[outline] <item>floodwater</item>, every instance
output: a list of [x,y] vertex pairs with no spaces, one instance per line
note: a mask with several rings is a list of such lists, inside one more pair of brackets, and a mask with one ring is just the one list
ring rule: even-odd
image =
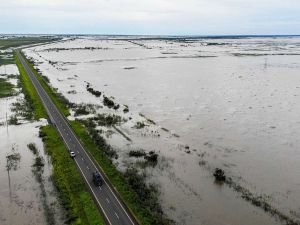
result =
[[[120,157],[115,163],[122,170],[136,161],[127,155],[130,150],[143,149],[147,151],[156,150],[159,154],[159,164],[155,167],[146,169],[150,181],[159,185],[161,193],[160,199],[165,212],[179,224],[282,224],[277,218],[241,198],[242,194],[225,184],[221,185],[214,182],[213,171],[216,167],[223,169],[228,177],[232,178],[233,182],[248,190],[255,196],[263,196],[265,201],[281,213],[296,221],[300,221],[300,149],[300,107],[298,103],[300,92],[300,37],[221,39],[171,40],[104,40],[97,38],[87,37],[26,49],[26,54],[36,60],[38,68],[49,78],[51,83],[71,101],[77,103],[89,103],[101,105],[101,101],[86,91],[86,82],[90,83],[94,89],[104,92],[106,96],[113,96],[115,101],[129,106],[129,114],[104,108],[98,112],[108,112],[120,115],[129,120],[119,127],[132,141],[127,140],[116,131],[107,138],[117,151]],[[137,121],[147,122],[144,116],[154,121],[141,129],[133,128]]]
[[[26,225],[57,224],[63,224],[65,213],[58,200],[58,195],[51,178],[52,170],[50,159],[44,151],[42,140],[38,136],[40,127],[48,123],[45,119],[38,121],[30,122],[18,115],[18,119],[19,125],[9,125],[7,121],[16,113],[12,109],[12,104],[24,100],[24,94],[20,93],[14,96],[0,99],[0,160],[0,225],[22,224]],[[38,178],[34,172],[33,164],[36,156],[28,149],[27,144],[33,143],[37,148],[38,154],[44,161],[44,166],[40,173]],[[0,74],[3,78],[7,75],[18,75],[18,70],[16,65],[0,66]],[[18,78],[7,79],[16,86]]]

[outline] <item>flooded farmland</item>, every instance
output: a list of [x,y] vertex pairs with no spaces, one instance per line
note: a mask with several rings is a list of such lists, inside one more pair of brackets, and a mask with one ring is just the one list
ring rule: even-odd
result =
[[[25,54],[33,59],[37,67],[50,83],[70,101],[84,107],[89,106],[88,113],[79,113],[78,108],[74,110],[70,119],[75,118],[85,120],[94,115],[113,115],[118,119],[118,124],[111,126],[99,122],[96,127],[118,154],[113,161],[121,171],[129,167],[136,167],[146,175],[148,182],[155,184],[160,192],[159,199],[164,211],[178,224],[250,224],[300,224],[300,179],[298,174],[300,170],[300,132],[299,106],[300,82],[300,37],[219,39],[163,39],[84,37],[25,49]],[[221,183],[216,182],[213,174],[216,167],[225,171],[227,182]],[[158,155],[156,164],[148,165],[142,156],[154,153]]]
[[[0,225],[23,224],[33,225],[48,224],[63,224],[65,217],[65,213],[58,199],[58,195],[52,181],[52,168],[50,160],[45,152],[41,138],[39,138],[39,128],[47,124],[47,119],[42,119],[39,121],[35,121],[29,118],[30,113],[26,107],[26,101],[19,85],[19,73],[16,64],[0,65],[0,78],[7,82],[0,85],[9,85],[13,91],[10,93],[5,92],[8,96],[0,98],[0,134],[1,138],[0,145]],[[38,159],[41,161],[38,168],[36,163]]]

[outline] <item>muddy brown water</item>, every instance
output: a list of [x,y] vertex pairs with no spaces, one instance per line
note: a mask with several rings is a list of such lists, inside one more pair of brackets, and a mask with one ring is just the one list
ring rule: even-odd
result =
[[[159,164],[154,168],[145,169],[150,181],[156,183],[160,188],[161,194],[160,199],[166,213],[179,224],[279,224],[284,223],[241,198],[241,194],[226,185],[215,184],[212,174],[214,168],[219,167],[238,184],[258,196],[262,195],[270,205],[294,220],[300,219],[300,181],[299,176],[300,166],[299,111],[300,79],[299,75],[300,65],[300,38],[269,38],[198,40],[188,43],[161,40],[149,41],[135,40],[148,48],[125,41],[115,40],[99,40],[91,38],[83,38],[26,50],[27,54],[39,62],[38,66],[49,79],[52,85],[58,88],[71,102],[101,104],[100,100],[90,95],[86,90],[84,81],[90,82],[96,90],[100,90],[108,96],[113,96],[118,103],[129,105],[130,113],[126,115],[103,108],[99,110],[133,118],[121,126],[121,130],[133,140],[130,142],[116,132],[107,139],[117,150],[120,157],[116,163],[121,170],[137,160],[128,157],[128,151],[137,149],[154,150],[160,153]],[[136,121],[142,121],[141,113],[156,122],[139,130],[133,128]],[[42,49],[90,47],[90,46],[108,48],[94,51],[81,50],[47,51]],[[59,62],[53,66],[46,62],[50,60]],[[76,94],[67,94],[72,89],[77,90]],[[208,42],[220,45],[207,45]],[[190,151],[186,151],[187,144]]]
[[[12,104],[25,98],[22,93],[16,96],[0,99],[0,190],[0,224],[4,225],[21,224],[19,225],[63,224],[65,219],[65,212],[58,199],[58,194],[54,186],[51,178],[52,170],[50,159],[45,153],[42,141],[38,136],[40,127],[48,124],[44,118],[40,121],[30,122],[23,119],[19,116],[19,125],[8,125],[6,120],[16,113],[11,111]],[[43,158],[45,163],[41,176],[42,182],[39,182],[33,172],[33,164],[36,156],[26,147],[30,143],[34,143],[38,150],[39,156]],[[5,68],[1,67],[0,74],[5,72],[11,74],[18,74],[16,65],[9,65]],[[10,160],[6,160],[8,156]]]
[[[19,224],[47,224],[47,213],[42,202],[45,201],[55,216],[55,224],[62,224],[64,219],[63,211],[59,203],[56,191],[50,178],[51,174],[51,163],[44,152],[42,142],[38,136],[39,128],[42,125],[46,122],[35,122],[16,126],[10,125],[7,129],[4,125],[0,127],[1,142],[0,143],[0,191],[0,223],[4,225]],[[35,143],[39,151],[40,156],[44,158],[45,162],[44,171],[42,175],[45,193],[41,192],[40,184],[36,179],[32,171],[32,166],[34,162],[34,155],[26,146],[30,143]],[[20,154],[20,159],[15,169],[11,169],[8,174],[6,167],[7,163],[6,157],[12,154]]]

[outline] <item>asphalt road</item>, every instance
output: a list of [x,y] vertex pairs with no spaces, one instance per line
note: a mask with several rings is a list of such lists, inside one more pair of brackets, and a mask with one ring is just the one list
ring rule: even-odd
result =
[[135,225],[137,224],[130,214],[126,210],[125,208],[105,180],[103,185],[101,187],[97,187],[93,184],[92,179],[92,172],[98,170],[104,178],[102,171],[98,169],[97,165],[90,157],[85,150],[81,144],[79,140],[70,127],[65,117],[59,111],[40,83],[23,57],[17,49],[17,54],[38,93],[49,116],[51,121],[56,127],[63,139],[69,151],[73,151],[77,154],[73,161],[75,162],[90,191],[94,197],[94,200],[101,210],[106,220],[107,224],[112,225]]

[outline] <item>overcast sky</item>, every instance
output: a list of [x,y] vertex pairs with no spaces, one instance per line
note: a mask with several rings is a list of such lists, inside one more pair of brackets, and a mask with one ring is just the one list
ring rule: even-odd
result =
[[208,35],[241,34],[300,34],[300,0],[0,0],[0,33],[69,33],[92,34],[159,34],[182,35]]

